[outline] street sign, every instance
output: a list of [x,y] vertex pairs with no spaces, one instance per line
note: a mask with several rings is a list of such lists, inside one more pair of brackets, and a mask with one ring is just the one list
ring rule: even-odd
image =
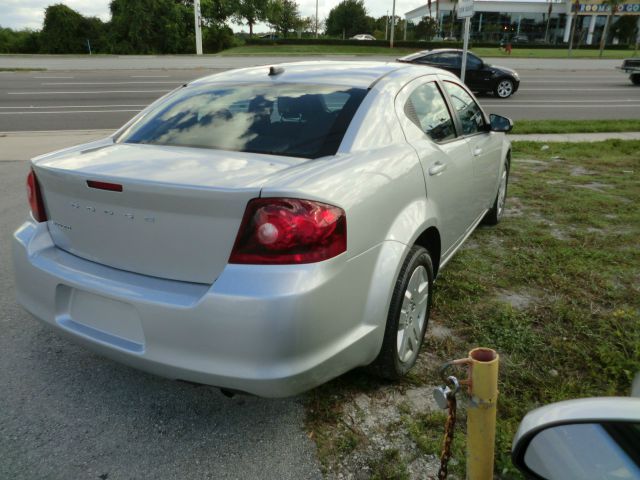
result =
[[469,18],[473,16],[474,12],[474,0],[459,0],[457,10],[457,19]]

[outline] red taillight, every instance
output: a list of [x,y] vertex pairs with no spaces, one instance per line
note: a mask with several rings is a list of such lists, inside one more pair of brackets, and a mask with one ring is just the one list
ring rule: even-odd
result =
[[228,263],[245,264],[297,264],[319,262],[336,256],[346,250],[346,218],[343,209],[328,204],[307,200],[283,198],[263,198],[251,200],[247,207]]
[[99,189],[118,192],[122,192],[124,187],[120,184],[98,181],[91,180],[87,180],[87,184],[89,188]]
[[38,181],[33,170],[31,170],[28,175],[27,180],[27,192],[28,200],[34,219],[38,222],[43,222],[47,221],[47,217],[41,192]]

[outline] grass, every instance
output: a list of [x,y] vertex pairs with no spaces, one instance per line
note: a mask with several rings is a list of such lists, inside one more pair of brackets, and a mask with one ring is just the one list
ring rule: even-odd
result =
[[397,449],[389,449],[384,451],[380,458],[370,463],[371,479],[374,480],[409,480],[409,474],[405,463]]
[[[218,55],[334,55],[377,55],[400,56],[422,50],[419,48],[389,48],[385,47],[361,45],[246,45],[222,51]],[[519,48],[515,46],[510,57],[540,58],[567,58],[567,49],[533,49]],[[504,51],[498,48],[475,48],[470,49],[482,57],[509,57]],[[614,59],[630,58],[635,54],[633,50],[605,50],[603,58]],[[599,52],[595,50],[574,50],[571,58],[598,58]]]
[[640,119],[630,119],[628,120],[517,120],[514,124],[513,134],[562,133],[586,133],[609,132],[640,132]]
[[0,72],[19,72],[40,71],[45,71],[48,69],[44,68],[4,68],[0,67]]
[[[513,47],[511,55],[507,55],[504,51],[498,48],[484,48],[486,47],[477,48],[469,47],[473,52],[483,57],[505,57],[528,58],[568,58],[568,48],[548,49],[534,49],[520,48],[516,45]],[[630,49],[626,50],[604,50],[602,58],[609,59],[621,59],[633,57],[639,54],[633,50]],[[574,49],[570,58],[599,58],[599,50]]]
[[247,45],[245,46],[237,47],[222,51],[220,55],[308,55],[392,55],[401,56],[420,50],[415,48],[396,48],[392,49],[385,47],[372,46],[330,45],[268,45],[264,46],[258,45]]
[[[431,320],[452,329],[453,335],[444,339],[427,336],[421,357],[432,360],[421,362],[409,378],[395,386],[401,393],[407,386],[438,384],[437,367],[440,362],[465,356],[475,346],[493,347],[501,354],[496,449],[496,473],[502,478],[520,478],[510,461],[511,442],[521,418],[532,408],[565,399],[612,395],[628,396],[633,377],[640,369],[640,214],[639,203],[640,141],[610,141],[595,143],[555,143],[544,149],[536,142],[515,142],[506,218],[497,228],[479,228],[438,279]],[[364,391],[369,397],[390,386],[361,372],[353,372],[313,391],[309,397],[307,424],[317,442],[320,459],[327,468],[335,467],[337,456],[357,455],[366,441],[348,443],[349,453],[335,449],[345,433],[357,431],[358,424],[345,428],[341,417],[343,405]],[[403,424],[388,435],[395,438],[400,427],[424,455],[438,455],[444,421],[442,413],[426,411],[412,414],[398,405]],[[464,413],[460,412],[451,472],[462,479],[464,470]],[[384,471],[392,453],[381,453],[370,462]],[[397,462],[401,472],[406,459],[400,458]]]

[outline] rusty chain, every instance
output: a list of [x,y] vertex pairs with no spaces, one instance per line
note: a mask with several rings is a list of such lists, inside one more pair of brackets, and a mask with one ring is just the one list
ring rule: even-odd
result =
[[448,464],[451,457],[451,450],[453,439],[456,420],[457,403],[455,393],[451,393],[447,395],[448,414],[446,419],[443,445],[440,457],[440,467],[437,475],[438,480],[445,480],[448,473]]

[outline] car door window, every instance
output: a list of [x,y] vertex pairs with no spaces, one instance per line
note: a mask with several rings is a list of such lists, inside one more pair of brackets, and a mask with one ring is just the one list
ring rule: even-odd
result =
[[483,62],[477,57],[471,54],[467,54],[467,69],[470,70],[478,70],[482,68]]
[[418,87],[413,91],[406,103],[404,109],[405,113],[410,120],[415,124],[428,136],[434,141],[440,143],[455,138],[456,134],[453,119],[439,88],[435,82],[429,82]]
[[461,68],[462,62],[461,58],[462,54],[458,52],[448,52],[442,54],[444,60],[444,64],[448,67],[457,69]]
[[457,113],[462,126],[463,135],[471,135],[485,130],[485,122],[483,113],[479,106],[467,92],[460,86],[452,82],[444,81],[445,88],[451,99],[453,106]]

